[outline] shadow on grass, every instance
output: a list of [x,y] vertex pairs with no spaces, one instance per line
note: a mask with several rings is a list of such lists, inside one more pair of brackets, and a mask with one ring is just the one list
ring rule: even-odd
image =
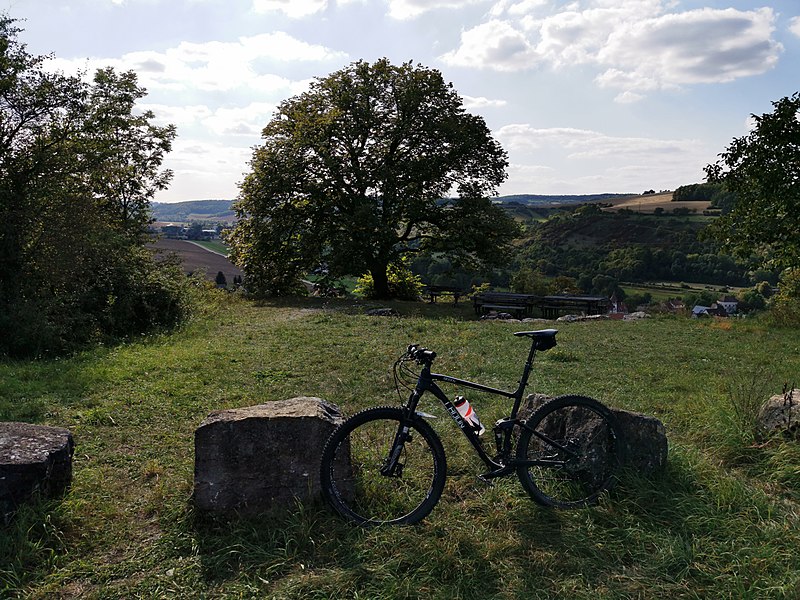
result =
[[0,359],[0,421],[17,421],[33,423],[42,423],[50,417],[57,417],[60,410],[76,402],[80,402],[96,382],[85,367],[92,364],[92,359],[78,356],[71,358],[28,361],[5,359]]
[[18,507],[7,523],[0,520],[0,598],[13,597],[14,593],[41,582],[55,566],[61,556],[65,555],[66,545],[63,535],[67,525],[63,512],[62,499],[33,501]]
[[417,526],[361,528],[347,524],[318,504],[254,518],[219,518],[196,514],[192,517],[204,578],[209,585],[224,587],[226,582],[240,583],[243,579],[282,598],[418,597],[433,598],[489,598],[496,595],[499,576],[494,565],[485,560],[481,541],[462,528],[426,523]]
[[718,475],[691,455],[676,454],[661,473],[647,479],[628,472],[618,487],[594,509],[563,511],[539,507],[522,495],[478,493],[463,501],[445,500],[418,526],[363,529],[347,525],[318,505],[251,519],[222,519],[192,515],[192,527],[206,585],[220,589],[246,583],[280,598],[393,597],[458,598],[531,597],[535,598],[786,597],[799,590],[797,547],[800,535],[789,527],[773,500],[737,483],[728,474]]
[[[309,309],[330,310],[352,315],[365,315],[370,309],[385,308],[392,308],[399,314],[400,318],[409,317],[439,320],[457,320],[461,321],[478,320],[470,301],[465,299],[456,304],[449,302],[439,302],[435,303],[392,300],[383,301],[377,300],[367,300],[356,298],[310,298],[292,297],[288,298],[278,298],[256,301],[253,305],[261,307],[292,309]],[[379,318],[394,318],[392,317],[375,317]]]

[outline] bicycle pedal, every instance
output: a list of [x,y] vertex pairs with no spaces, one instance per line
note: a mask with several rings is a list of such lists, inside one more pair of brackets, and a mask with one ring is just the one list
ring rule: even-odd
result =
[[495,485],[493,481],[485,476],[486,475],[478,475],[477,478],[479,481],[485,484],[490,487],[494,487]]

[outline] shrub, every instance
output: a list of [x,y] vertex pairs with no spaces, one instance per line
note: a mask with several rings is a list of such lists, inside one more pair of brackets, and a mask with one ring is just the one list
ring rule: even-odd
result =
[[771,312],[771,317],[778,325],[795,326],[800,325],[800,268],[788,269],[782,274],[779,284],[779,293],[772,299]]
[[[396,263],[390,264],[387,271],[389,292],[391,297],[403,300],[418,300],[422,293],[423,284],[419,276],[412,273],[410,269],[410,259],[404,258]],[[375,299],[376,295],[373,277],[368,273],[360,277],[353,292],[367,299]]]
[[67,353],[93,342],[110,342],[117,339],[179,324],[191,314],[192,302],[191,281],[185,277],[176,262],[168,260],[157,262],[146,248],[121,243],[110,243],[105,246],[105,252],[94,256],[55,290],[33,277],[21,279],[14,289],[7,289],[0,293],[0,353],[16,357],[34,357]]

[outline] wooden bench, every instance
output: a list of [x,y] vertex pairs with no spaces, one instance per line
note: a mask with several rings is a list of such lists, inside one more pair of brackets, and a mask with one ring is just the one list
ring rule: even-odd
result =
[[486,314],[491,311],[506,312],[519,317],[530,316],[540,297],[528,294],[519,294],[499,292],[484,292],[473,295],[473,306],[477,315]]
[[451,295],[454,300],[454,304],[457,304],[460,298],[468,293],[461,288],[452,286],[438,286],[433,285],[425,287],[424,295],[428,297],[430,303],[435,303],[437,298],[444,295]]

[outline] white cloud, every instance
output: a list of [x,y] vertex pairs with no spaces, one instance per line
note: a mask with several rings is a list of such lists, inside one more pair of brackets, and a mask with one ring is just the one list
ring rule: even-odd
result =
[[416,18],[428,11],[439,9],[458,9],[475,4],[485,3],[488,0],[389,0],[389,17],[399,20],[406,20]]
[[253,10],[258,13],[263,13],[275,11],[282,12],[291,18],[299,19],[322,12],[326,9],[328,4],[327,0],[253,0]]
[[143,103],[138,107],[142,110],[151,110],[155,116],[155,121],[161,124],[173,123],[177,126],[180,138],[182,129],[188,130],[193,128],[219,136],[239,136],[250,137],[246,144],[252,144],[258,141],[262,129],[271,119],[277,107],[274,103],[254,102],[243,106],[225,107],[214,109],[204,105],[185,106],[175,106],[153,103]]
[[495,100],[484,97],[473,97],[464,95],[462,97],[465,109],[470,110],[489,108],[497,108],[507,106],[507,101],[496,99]]
[[800,16],[792,18],[789,23],[789,28],[790,32],[794,34],[795,36],[800,37]]
[[652,89],[654,80],[661,88],[688,84],[725,82],[765,72],[775,66],[783,47],[771,38],[775,17],[772,9],[766,8],[745,12],[733,9],[715,10],[706,8],[677,14],[666,15],[636,23],[628,23],[614,31],[598,55],[598,62],[616,66],[628,75],[626,86],[632,89]]
[[495,133],[499,140],[511,150],[522,150],[541,149],[549,147],[558,147],[564,149],[569,158],[582,158],[612,156],[620,158],[630,158],[638,156],[649,157],[655,155],[679,154],[692,151],[696,148],[697,142],[693,140],[665,140],[631,137],[617,137],[590,130],[571,128],[535,128],[526,124],[513,124],[501,128]]
[[160,124],[174,124],[179,128],[196,124],[202,122],[213,115],[213,111],[208,106],[202,105],[176,106],[154,103],[142,103],[138,105],[141,110],[148,110],[152,111],[155,117],[154,121]]
[[253,142],[257,141],[263,128],[271,119],[276,108],[276,104],[268,103],[252,103],[244,107],[222,108],[215,111],[205,122],[211,131],[219,135],[247,136],[253,139]]
[[[358,3],[366,4],[368,0],[339,0],[328,2],[328,0],[253,0],[253,11],[257,13],[280,12],[293,19],[300,19],[324,12],[330,4],[344,5]],[[432,10],[443,9],[457,10],[473,4],[485,3],[489,0],[387,0],[389,17],[402,21],[414,19]],[[526,0],[530,2],[543,0]]]
[[643,99],[645,97],[642,95],[629,90],[622,93],[615,97],[615,102],[623,104],[628,104],[637,102]]
[[196,140],[183,141],[180,137],[173,143],[173,151],[166,157],[163,166],[173,170],[175,176],[169,191],[169,197],[187,199],[231,198],[237,193],[231,182],[242,182],[246,166],[252,155],[252,149],[245,147],[234,147],[215,142],[204,142]]
[[[634,192],[654,187],[677,186],[700,175],[710,156],[708,149],[699,141],[692,139],[663,139],[615,136],[592,130],[575,128],[537,128],[528,124],[512,124],[504,127],[493,133],[509,152],[511,164],[509,168],[509,183],[501,187],[500,194],[529,193],[596,193],[601,190]],[[566,179],[564,173],[574,174]],[[574,176],[575,172],[586,174]]]
[[[618,102],[631,102],[643,98],[643,92],[695,84],[727,82],[766,72],[776,65],[783,48],[773,37],[775,14],[771,8],[762,8],[748,11],[706,8],[681,12],[666,12],[677,4],[660,0],[590,0],[570,3],[555,13],[539,14],[542,4],[539,0],[500,0],[490,10],[491,19],[462,33],[460,47],[439,57],[448,65],[508,71],[530,69],[545,64],[559,69],[577,65],[595,65],[602,70],[595,80],[600,86],[619,89]],[[800,17],[791,21],[792,31],[800,35]]]
[[537,63],[538,58],[534,48],[523,33],[512,26],[508,21],[493,20],[461,33],[461,46],[457,50],[449,52],[440,57],[446,64],[453,66],[488,68],[500,71],[515,71],[530,68]]
[[90,76],[97,68],[111,66],[121,70],[133,70],[137,72],[141,84],[149,90],[167,89],[177,91],[196,90],[208,92],[233,90],[247,87],[281,96],[306,89],[308,81],[295,82],[268,72],[268,68],[278,63],[295,62],[320,62],[343,59],[344,54],[319,45],[305,43],[283,32],[275,32],[240,38],[232,42],[211,41],[203,43],[183,42],[162,52],[150,51],[130,52],[117,59],[98,59],[76,60],[55,59],[49,63],[51,68],[74,73],[84,68]]
[[488,12],[488,15],[494,18],[501,18],[504,16],[524,16],[535,12],[540,7],[547,6],[552,0],[496,0]]
[[501,128],[494,133],[504,146],[512,150],[525,150],[540,149],[548,145],[558,145],[566,147],[581,143],[587,143],[601,135],[591,131],[572,128],[551,128],[539,129],[526,124],[511,124]]

